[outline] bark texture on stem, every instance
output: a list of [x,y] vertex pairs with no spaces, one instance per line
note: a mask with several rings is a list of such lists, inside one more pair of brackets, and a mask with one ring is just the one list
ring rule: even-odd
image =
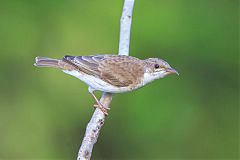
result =
[[[77,160],[88,160],[91,158],[92,150],[94,145],[97,141],[100,130],[103,125],[105,120],[105,116],[103,112],[99,109],[97,107],[90,121],[87,126],[85,134],[83,139],[82,144],[79,150]],[[106,107],[108,108],[110,104],[112,98],[112,94],[104,92],[100,100],[101,104]]]
[[[93,146],[97,141],[100,131],[103,125],[105,120],[105,116],[102,111],[97,108],[96,109],[90,121],[87,126],[85,134],[81,145],[78,154],[77,160],[88,160],[91,158]],[[134,4],[134,0],[125,0],[124,3],[121,19],[120,24],[120,32],[119,51],[119,55],[129,55],[130,34],[131,25],[132,17],[132,12]],[[110,93],[106,93],[104,92],[100,100],[100,102],[106,107],[104,108],[109,108],[112,98],[112,94]]]

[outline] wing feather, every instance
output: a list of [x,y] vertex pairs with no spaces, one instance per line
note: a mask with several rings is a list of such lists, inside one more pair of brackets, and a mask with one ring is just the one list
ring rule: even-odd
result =
[[106,59],[101,62],[99,66],[99,69],[101,73],[101,78],[105,81],[115,86],[122,87],[130,87],[136,85],[141,79],[144,73],[144,68],[141,64],[141,60],[138,59],[133,57],[127,56],[115,56]]
[[65,56],[63,59],[68,62],[75,66],[81,71],[87,74],[98,77],[106,82],[107,82],[112,85],[119,87],[125,87],[132,86],[141,80],[142,77],[144,73],[144,68],[142,64],[141,63],[142,61],[136,58],[129,56],[101,55],[98,55],[94,56]]

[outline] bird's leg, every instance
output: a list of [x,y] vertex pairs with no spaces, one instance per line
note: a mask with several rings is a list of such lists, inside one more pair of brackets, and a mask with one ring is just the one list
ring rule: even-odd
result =
[[94,105],[94,107],[98,108],[107,116],[108,115],[107,110],[99,101],[96,96],[95,96],[93,92],[90,92],[93,97],[95,100],[97,104]]

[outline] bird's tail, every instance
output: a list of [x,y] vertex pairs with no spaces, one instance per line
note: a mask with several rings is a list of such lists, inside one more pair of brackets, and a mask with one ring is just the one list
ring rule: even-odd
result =
[[60,60],[50,58],[44,57],[37,57],[36,56],[34,65],[38,67],[50,67],[57,68],[61,68],[60,63],[59,65]]

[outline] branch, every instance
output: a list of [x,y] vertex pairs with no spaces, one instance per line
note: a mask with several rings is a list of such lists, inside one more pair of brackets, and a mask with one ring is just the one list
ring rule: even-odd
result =
[[119,55],[129,55],[130,38],[130,34],[132,18],[132,13],[134,4],[134,0],[125,0],[122,13],[120,24],[120,34],[119,51]]
[[[96,109],[90,121],[87,126],[85,134],[83,139],[82,144],[79,150],[77,160],[89,160],[91,157],[93,147],[96,142],[97,142],[98,136],[103,125],[105,120],[105,116],[103,112],[97,108]],[[120,55],[129,55],[130,34],[131,25],[132,17],[132,12],[134,4],[134,0],[125,0],[124,3],[121,19],[120,30],[119,54]],[[110,93],[106,93],[104,92],[100,100],[101,104],[107,108],[109,108],[112,98],[112,94]]]

